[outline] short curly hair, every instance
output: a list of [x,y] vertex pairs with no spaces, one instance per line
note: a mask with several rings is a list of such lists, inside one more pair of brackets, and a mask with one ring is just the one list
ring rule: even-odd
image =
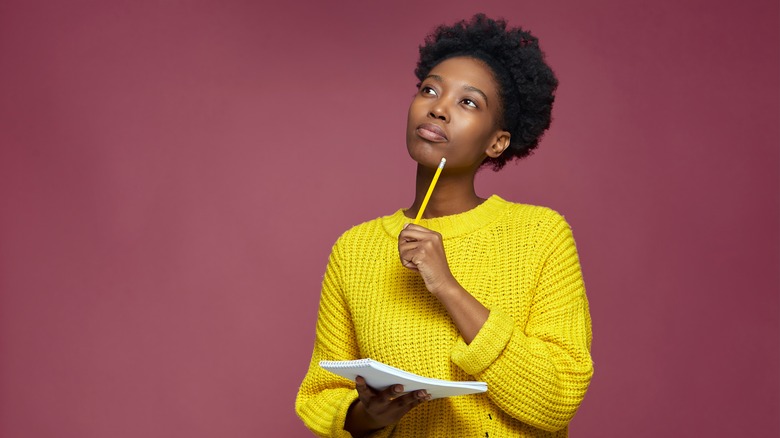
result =
[[435,66],[446,59],[462,56],[471,57],[485,62],[493,73],[500,90],[501,106],[503,113],[502,128],[511,134],[510,145],[498,158],[486,158],[482,165],[492,166],[494,171],[500,170],[509,160],[526,157],[537,147],[543,132],[550,127],[552,107],[558,82],[551,68],[545,63],[544,54],[539,47],[537,38],[530,33],[518,27],[507,29],[507,24],[503,19],[493,20],[480,13],[475,15],[469,20],[463,20],[451,26],[441,25],[429,34],[419,49],[420,55],[415,72],[417,78],[422,82]]

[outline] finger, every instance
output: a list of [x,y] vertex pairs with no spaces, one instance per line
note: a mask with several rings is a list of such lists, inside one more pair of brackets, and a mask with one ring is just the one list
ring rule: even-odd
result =
[[399,245],[399,254],[402,258],[406,260],[415,262],[415,264],[418,264],[426,258],[428,254],[435,254],[435,249],[430,247],[424,243],[420,244],[416,243],[405,244]]
[[410,260],[413,258],[416,260],[424,259],[429,255],[443,254],[443,249],[440,242],[437,242],[433,240],[426,240],[422,241],[417,241],[413,243],[409,243],[399,244],[399,253],[403,253],[405,259]]
[[419,251],[419,247],[413,244],[405,244],[399,246],[399,255],[402,259],[410,261],[417,255],[421,255],[423,254]]
[[431,230],[422,226],[411,223],[407,223],[402,229],[402,231],[410,230],[411,231],[431,231]]
[[426,401],[430,400],[430,396],[425,390],[421,390],[411,392],[400,397],[393,401],[394,404],[405,413],[420,404]]
[[419,247],[421,243],[422,242],[414,241],[403,241],[398,244],[399,251],[407,251],[412,250]]
[[427,400],[430,396],[425,390],[416,390],[404,395],[409,398],[404,402],[407,404],[412,404],[416,401],[423,401]]
[[402,385],[396,384],[398,385],[392,385],[387,388],[379,393],[378,396],[384,400],[390,402],[404,396],[404,390]]
[[365,403],[371,398],[375,396],[375,391],[367,385],[365,379],[361,376],[357,376],[355,381],[356,383],[356,389],[358,393],[359,398]]
[[401,260],[402,266],[408,269],[415,271],[419,271],[419,270],[418,266],[413,263],[415,262],[405,260]]
[[438,234],[437,232],[422,227],[410,225],[410,226],[402,230],[399,234],[399,240],[410,240],[408,241],[423,239],[427,236]]
[[418,240],[425,238],[426,234],[427,233],[409,231],[403,230],[399,235],[399,242],[410,242]]
[[415,271],[419,271],[419,268],[412,262],[404,260],[402,260],[402,266],[405,268]]
[[417,266],[422,261],[418,254],[416,254],[413,248],[411,249],[403,250],[399,251],[399,257],[403,266],[410,269],[417,270]]
[[440,235],[435,235],[431,234],[431,235],[425,237],[404,239],[399,239],[398,243],[399,247],[404,246],[426,248],[432,249],[443,246],[443,242]]
[[404,231],[403,231],[399,234],[398,238],[399,244],[405,242],[413,242],[417,239],[412,238],[409,234]]
[[419,252],[420,247],[418,242],[409,242],[405,243],[399,243],[398,248],[399,255],[403,258],[407,260],[411,260],[415,254]]

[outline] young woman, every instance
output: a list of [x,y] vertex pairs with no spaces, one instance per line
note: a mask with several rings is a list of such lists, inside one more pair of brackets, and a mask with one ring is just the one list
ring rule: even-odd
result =
[[[438,27],[421,48],[416,74],[421,82],[407,114],[407,150],[417,166],[415,199],[410,207],[349,229],[334,245],[324,277],[312,359],[296,400],[296,411],[310,429],[321,436],[466,437],[567,437],[567,426],[584,397],[592,375],[590,318],[575,245],[569,226],[561,215],[547,208],[508,202],[495,195],[485,199],[475,193],[474,178],[483,165],[498,170],[509,160],[527,156],[548,127],[557,80],[545,62],[536,38],[520,28],[508,29],[504,21],[494,21],[481,14],[450,27]],[[487,393],[430,400],[425,391],[405,393],[399,384],[381,391],[368,387],[362,377],[353,382],[319,368],[319,360],[347,360],[368,357],[423,376],[449,380],[480,380],[488,383]],[[447,162],[419,225],[412,224],[442,156]]]

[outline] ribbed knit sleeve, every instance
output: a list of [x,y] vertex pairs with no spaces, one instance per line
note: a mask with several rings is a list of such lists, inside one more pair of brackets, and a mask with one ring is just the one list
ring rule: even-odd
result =
[[343,429],[348,409],[357,398],[353,382],[335,375],[319,367],[319,360],[348,360],[358,358],[356,339],[349,312],[343,294],[343,280],[338,241],[332,251],[323,281],[316,327],[316,336],[311,360],[308,371],[301,385],[296,400],[296,412],[308,428],[320,437],[337,437],[350,438],[351,434]]
[[540,241],[547,243],[539,249],[539,267],[527,320],[514,319],[497,304],[490,311],[488,319],[474,340],[468,346],[461,338],[451,352],[452,361],[469,374],[488,383],[490,399],[507,414],[525,423],[546,431],[556,431],[566,427],[582,401],[593,373],[590,351],[592,334],[589,312],[577,252],[570,228],[561,216],[555,215],[541,231]]

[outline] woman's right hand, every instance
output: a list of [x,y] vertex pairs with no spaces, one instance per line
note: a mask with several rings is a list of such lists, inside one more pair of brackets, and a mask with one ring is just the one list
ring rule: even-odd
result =
[[430,395],[424,390],[414,391],[406,394],[402,394],[404,390],[402,385],[393,385],[381,391],[375,390],[367,385],[363,377],[359,376],[356,379],[356,387],[358,394],[358,400],[351,406],[346,419],[344,429],[350,432],[355,437],[361,437],[371,432],[385,427],[398,421],[413,408],[425,401],[430,400]]

